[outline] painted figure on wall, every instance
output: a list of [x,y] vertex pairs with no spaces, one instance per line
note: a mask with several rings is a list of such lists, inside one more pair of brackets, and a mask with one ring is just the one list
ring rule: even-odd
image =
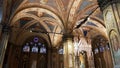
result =
[[79,56],[80,64],[80,68],[85,68],[85,53],[81,52],[80,52]]
[[112,31],[110,36],[110,40],[113,51],[113,55],[115,63],[115,65],[120,65],[120,47],[119,40],[117,34],[116,35],[114,31]]

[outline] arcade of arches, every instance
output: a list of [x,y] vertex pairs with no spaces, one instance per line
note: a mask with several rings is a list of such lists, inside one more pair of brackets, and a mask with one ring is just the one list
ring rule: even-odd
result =
[[120,68],[120,26],[120,0],[0,0],[0,54],[0,68]]

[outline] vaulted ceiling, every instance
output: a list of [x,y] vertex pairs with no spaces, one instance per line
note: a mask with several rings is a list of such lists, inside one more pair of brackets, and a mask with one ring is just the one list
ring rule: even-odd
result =
[[[18,45],[22,45],[26,38],[37,35],[40,36],[46,40],[51,45],[54,47],[58,46],[58,42],[59,44],[62,40],[62,37],[71,34],[77,37],[86,37],[91,39],[100,35],[105,36],[103,37],[107,38],[106,32],[105,25],[103,21],[102,13],[101,12],[98,5],[97,0],[22,0],[24,1],[19,0],[19,3],[17,3],[17,1],[12,0],[10,3],[9,0],[4,0],[7,1],[8,2],[7,4],[4,8],[6,8],[6,9],[2,10],[4,11],[2,22],[10,26],[12,31],[11,34],[11,42],[15,43]],[[83,23],[80,27],[76,29],[75,27],[81,23],[87,16],[89,16],[88,20]],[[8,18],[7,22],[6,23],[6,18]],[[17,44],[20,42],[22,42],[21,44]],[[10,11],[10,12],[8,11],[9,9]],[[11,4],[12,6],[9,5]],[[7,8],[5,7],[9,7]]]

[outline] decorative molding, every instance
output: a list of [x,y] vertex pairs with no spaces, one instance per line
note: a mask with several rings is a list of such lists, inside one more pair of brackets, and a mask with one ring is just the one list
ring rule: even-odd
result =
[[105,1],[101,0],[97,0],[100,8],[102,11],[107,7],[112,4],[119,3],[120,3],[120,0],[103,0]]

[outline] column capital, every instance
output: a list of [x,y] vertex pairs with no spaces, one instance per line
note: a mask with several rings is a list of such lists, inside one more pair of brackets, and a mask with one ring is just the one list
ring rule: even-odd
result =
[[71,34],[66,34],[63,36],[63,40],[68,40],[66,39],[72,38],[72,40],[74,36]]
[[97,0],[100,8],[101,10],[102,11],[111,4],[120,3],[120,0]]

